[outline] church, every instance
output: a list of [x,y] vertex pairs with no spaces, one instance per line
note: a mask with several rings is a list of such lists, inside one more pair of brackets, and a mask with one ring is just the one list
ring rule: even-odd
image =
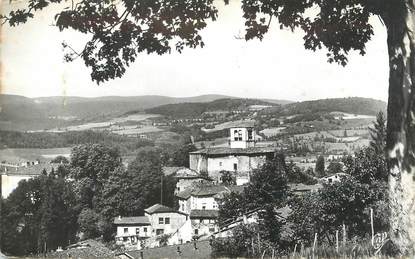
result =
[[264,164],[267,159],[272,159],[277,151],[276,147],[269,147],[257,146],[258,138],[255,131],[253,122],[246,121],[229,128],[229,138],[227,147],[212,147],[192,152],[189,155],[191,169],[201,174],[206,174],[215,181],[220,182],[221,171],[225,171],[232,172],[236,179],[237,185],[241,185],[250,181],[250,174],[253,170],[258,169]]

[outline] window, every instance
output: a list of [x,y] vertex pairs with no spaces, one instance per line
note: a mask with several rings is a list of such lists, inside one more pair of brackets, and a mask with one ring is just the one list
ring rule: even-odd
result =
[[160,235],[164,233],[164,230],[162,229],[157,229],[156,231],[156,235]]
[[159,218],[159,224],[164,224],[164,218],[160,217]]
[[138,235],[140,231],[139,228],[136,228],[136,234]]
[[167,216],[164,220],[164,224],[170,224],[170,218],[168,217]]
[[184,211],[185,209],[185,208],[184,204],[181,204],[181,210]]
[[205,210],[206,208],[206,203],[202,203],[202,210]]
[[222,166],[222,162],[219,162],[219,166]]
[[248,140],[252,140],[253,138],[253,133],[252,129],[249,129],[248,132]]
[[146,232],[147,232],[147,227],[144,227],[143,231]]
[[209,232],[213,233],[214,231],[215,233],[215,228],[209,228]]
[[128,228],[124,228],[124,233],[128,233]]
[[195,229],[194,232],[195,235],[198,235],[199,231],[198,233],[198,229]]
[[177,187],[177,191],[180,192],[180,187]]
[[241,141],[242,141],[242,130],[239,130],[238,133],[238,140]]
[[129,241],[128,240],[128,237],[124,237],[123,240],[125,242]]
[[237,141],[238,141],[238,130],[234,130],[234,140]]
[[237,163],[234,163],[233,167],[235,172],[236,170],[237,172],[238,167]]

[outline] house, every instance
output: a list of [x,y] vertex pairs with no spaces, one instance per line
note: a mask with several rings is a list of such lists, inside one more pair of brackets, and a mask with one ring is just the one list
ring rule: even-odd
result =
[[19,166],[1,166],[0,176],[1,178],[1,196],[6,199],[12,191],[17,188],[19,182],[23,180],[27,180],[41,175],[43,170],[50,172],[54,167],[55,169],[60,165],[48,163],[37,163],[33,162],[33,165],[27,166],[24,162],[22,166],[18,165]]
[[177,211],[172,208],[165,206],[161,204],[154,204],[154,205],[144,210],[145,212],[145,216],[149,219],[152,230],[152,235],[155,236],[164,234],[173,233],[183,225],[188,218],[187,214],[180,211]]
[[149,218],[146,216],[126,217],[122,217],[120,216],[114,219],[114,224],[117,229],[115,239],[117,244],[123,244],[127,246],[134,245],[141,247],[141,241],[142,241],[150,237],[152,233],[152,229]]
[[[238,226],[242,225],[258,223],[261,219],[260,212],[261,214],[262,209],[258,208],[247,212],[242,215],[224,222],[222,227],[217,231],[211,235],[215,238],[225,238],[233,236],[233,229]],[[274,211],[276,219],[281,222],[284,223],[281,230],[281,234],[284,238],[289,236],[293,233],[291,229],[292,225],[291,223],[286,223],[286,220],[292,211],[288,206],[280,208],[274,208]]]
[[247,183],[250,179],[250,172],[261,167],[265,163],[267,159],[272,159],[277,151],[275,147],[270,147],[256,146],[257,138],[252,122],[241,122],[240,125],[236,125],[230,128],[229,131],[230,136],[227,147],[213,147],[191,152],[189,155],[190,169],[191,169],[199,173],[205,172],[211,178],[220,183],[220,171],[229,171],[235,173],[237,184],[240,185]]
[[212,184],[208,185],[204,184],[206,185],[197,186],[185,190],[176,194],[179,201],[179,211],[190,215],[192,210],[219,210],[218,199],[222,198],[224,193],[237,192],[242,192],[244,187],[242,186],[234,186],[214,185]]
[[162,170],[164,175],[166,176],[170,175],[174,176],[177,180],[176,186],[175,193],[176,194],[198,183],[209,182],[212,180],[208,179],[204,176],[194,170],[184,167],[163,167]]
[[214,233],[219,230],[218,223],[217,225],[218,212],[220,212],[216,209],[210,209],[200,210],[196,209],[191,211],[190,215],[190,219],[192,228],[193,236],[198,239],[199,238],[203,236],[208,236]]
[[306,193],[312,192],[316,192],[323,187],[322,185],[318,183],[316,184],[311,185],[307,185],[302,183],[297,183],[299,184],[288,184],[288,185],[290,189],[293,193],[298,195],[302,195]]
[[324,183],[330,184],[342,181],[343,179],[348,177],[349,175],[350,174],[342,173],[337,173],[335,174],[321,178],[320,181]]
[[[242,192],[244,187],[242,186],[230,186],[207,184],[196,186],[194,186],[176,194],[179,201],[179,211],[189,215],[191,225],[190,232],[191,230],[192,239],[198,239],[209,236],[219,230],[219,227],[217,221],[219,211],[219,207],[218,203],[225,193],[236,192]],[[186,231],[189,231],[188,227]],[[186,239],[185,241],[190,241]]]
[[247,212],[245,214],[233,219],[229,219],[229,220],[224,222],[223,226],[214,233],[213,232],[213,236],[216,238],[220,238],[229,237],[233,235],[232,230],[236,227],[243,224],[247,224],[258,223],[259,219],[259,213],[260,209],[256,209]]

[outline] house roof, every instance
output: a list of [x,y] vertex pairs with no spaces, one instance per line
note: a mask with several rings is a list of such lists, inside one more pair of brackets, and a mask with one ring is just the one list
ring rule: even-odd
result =
[[150,225],[150,222],[147,216],[138,216],[134,217],[118,217],[114,218],[114,224],[117,225]]
[[186,199],[190,198],[190,196],[200,197],[209,196],[213,196],[219,198],[223,193],[228,192],[235,192],[239,193],[243,191],[244,187],[245,186],[239,186],[233,185],[235,186],[214,185],[203,185],[199,186],[196,186],[192,188],[189,188],[175,195],[181,199]]
[[289,184],[289,188],[293,191],[303,192],[308,191],[312,191],[320,189],[323,187],[321,184],[308,185],[300,183],[298,184]]
[[191,195],[194,196],[198,197],[201,196],[213,196],[217,194],[222,192],[227,191],[226,187],[222,185],[204,185],[206,186],[201,186],[196,190],[193,191]]
[[192,152],[189,154],[201,154],[211,156],[217,156],[234,154],[245,155],[252,155],[263,154],[274,153],[278,150],[274,147],[257,147],[241,148],[219,147],[214,147],[212,148],[207,148]]
[[172,208],[169,207],[161,204],[155,204],[150,207],[144,210],[149,214],[159,213],[174,212],[178,212]]
[[176,178],[187,179],[197,179],[199,178],[203,179],[207,178],[201,175],[201,174],[196,171],[192,169],[187,168],[183,168],[177,171],[175,176]]
[[165,176],[171,175],[174,174],[181,169],[185,167],[170,167],[164,166],[166,167],[162,167],[162,171]]
[[1,174],[7,175],[34,176],[41,175],[44,169],[49,173],[52,169],[53,168],[57,168],[57,164],[44,163],[40,163],[36,165],[32,165],[25,167],[11,168],[9,167],[6,172],[3,167],[0,173]]
[[115,254],[110,249],[105,246],[103,242],[98,240],[88,239],[69,246],[65,250],[61,251],[56,251],[48,253],[47,258],[66,258],[70,257],[77,258],[114,258]]
[[187,179],[191,179],[204,178],[206,178],[202,176],[196,171],[195,170],[184,167],[164,167],[163,166],[162,171],[165,176],[174,175],[174,177],[178,178]]
[[217,218],[218,216],[218,210],[192,210],[190,213],[190,217],[191,219],[198,218]]
[[192,194],[193,190],[192,188],[188,188],[176,194],[176,197],[180,198],[178,199],[183,199],[188,200],[186,199],[190,198],[191,194]]

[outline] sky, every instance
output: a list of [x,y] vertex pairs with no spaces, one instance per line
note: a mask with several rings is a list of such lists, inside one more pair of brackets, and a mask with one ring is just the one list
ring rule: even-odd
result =
[[[82,96],[86,97],[109,96],[162,95],[180,97],[207,94],[220,94],[248,98],[265,98],[298,101],[328,98],[356,96],[387,100],[388,70],[388,62],[386,40],[386,30],[375,16],[370,20],[376,32],[367,46],[367,55],[361,56],[356,52],[349,54],[349,64],[345,67],[327,63],[325,50],[314,52],[304,49],[301,31],[280,30],[276,21],[271,26],[270,31],[262,41],[256,40],[246,42],[234,36],[244,36],[244,22],[238,0],[232,0],[230,5],[224,6],[222,1],[217,1],[219,12],[219,19],[209,24],[202,34],[206,47],[196,49],[186,49],[182,54],[174,53],[162,56],[141,54],[129,68],[123,77],[98,85],[90,80],[90,71],[80,59],[70,63],[63,62],[63,40],[79,50],[89,36],[71,31],[59,32],[58,27],[52,26],[54,14],[63,7],[57,6],[38,13],[35,19],[21,26],[11,28],[7,25],[1,26],[1,46],[0,50],[1,64],[1,93],[21,95],[29,97],[52,96]],[[21,2],[9,4],[8,0],[2,0],[1,7],[3,13],[22,6]]]

